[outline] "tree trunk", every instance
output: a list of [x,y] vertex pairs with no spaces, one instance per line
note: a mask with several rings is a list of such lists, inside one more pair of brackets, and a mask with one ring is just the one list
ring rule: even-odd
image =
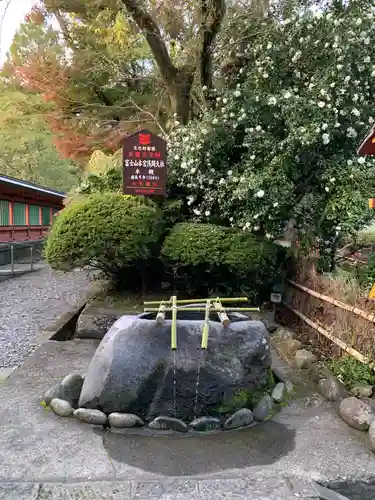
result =
[[191,113],[191,90],[194,76],[190,73],[180,72],[177,76],[170,87],[170,92],[171,92],[174,105],[174,109],[178,119],[182,125],[186,125],[190,119]]

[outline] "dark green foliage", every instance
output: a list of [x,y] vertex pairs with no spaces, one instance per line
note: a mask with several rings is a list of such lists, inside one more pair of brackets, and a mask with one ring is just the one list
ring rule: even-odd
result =
[[269,369],[269,374],[267,382],[261,387],[255,390],[251,391],[244,389],[239,390],[232,396],[230,400],[223,402],[224,403],[213,412],[216,414],[223,415],[232,413],[242,408],[248,408],[253,410],[259,402],[265,395],[270,394],[276,385],[276,381],[273,373],[271,369]]
[[126,269],[143,269],[146,260],[150,258],[154,252],[163,229],[161,213],[151,201],[139,198],[111,193],[104,193],[90,196],[72,203],[58,216],[49,235],[45,249],[45,256],[49,264],[55,269],[69,270],[79,267],[90,266],[100,270],[117,282]]
[[356,385],[375,385],[375,373],[369,366],[362,363],[350,356],[346,356],[336,360],[331,360],[327,363],[331,371],[350,389]]
[[253,303],[267,299],[272,283],[280,280],[282,264],[285,264],[285,252],[280,248],[267,241],[263,241],[248,233],[243,234],[226,227],[207,224],[191,223],[178,223],[171,231],[165,240],[162,250],[162,257],[167,268],[171,270],[174,276],[176,287],[194,295],[211,293],[226,294],[247,294]]

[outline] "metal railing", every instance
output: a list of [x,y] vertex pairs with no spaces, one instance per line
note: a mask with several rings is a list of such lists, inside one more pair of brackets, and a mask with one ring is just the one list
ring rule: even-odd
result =
[[9,277],[40,269],[42,262],[42,256],[43,240],[38,240],[34,241],[23,242],[1,243],[0,246],[0,277]]

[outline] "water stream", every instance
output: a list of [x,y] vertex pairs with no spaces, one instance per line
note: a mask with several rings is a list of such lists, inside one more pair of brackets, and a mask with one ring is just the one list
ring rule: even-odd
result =
[[176,400],[176,350],[173,350],[173,387],[174,413],[174,417],[178,416],[177,415]]
[[203,349],[201,349],[200,355],[199,357],[197,370],[196,389],[195,397],[194,412],[194,420],[197,416],[197,412],[198,400],[200,381],[200,375],[202,362],[203,356]]

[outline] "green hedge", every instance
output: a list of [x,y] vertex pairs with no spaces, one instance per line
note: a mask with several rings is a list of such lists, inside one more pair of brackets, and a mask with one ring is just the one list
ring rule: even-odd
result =
[[166,267],[173,275],[177,288],[192,295],[212,293],[229,294],[247,294],[252,301],[256,303],[267,300],[273,283],[282,281],[286,256],[284,249],[249,233],[240,233],[230,228],[206,224],[188,223],[180,223],[175,226],[166,238],[162,250],[162,258]]
[[140,198],[111,193],[100,193],[73,202],[64,209],[55,221],[48,237],[45,248],[45,259],[54,269],[69,270],[79,267],[91,266],[102,271],[116,281],[126,268],[135,267],[140,268],[148,258],[150,258],[163,230],[162,217],[160,212],[151,201]]

